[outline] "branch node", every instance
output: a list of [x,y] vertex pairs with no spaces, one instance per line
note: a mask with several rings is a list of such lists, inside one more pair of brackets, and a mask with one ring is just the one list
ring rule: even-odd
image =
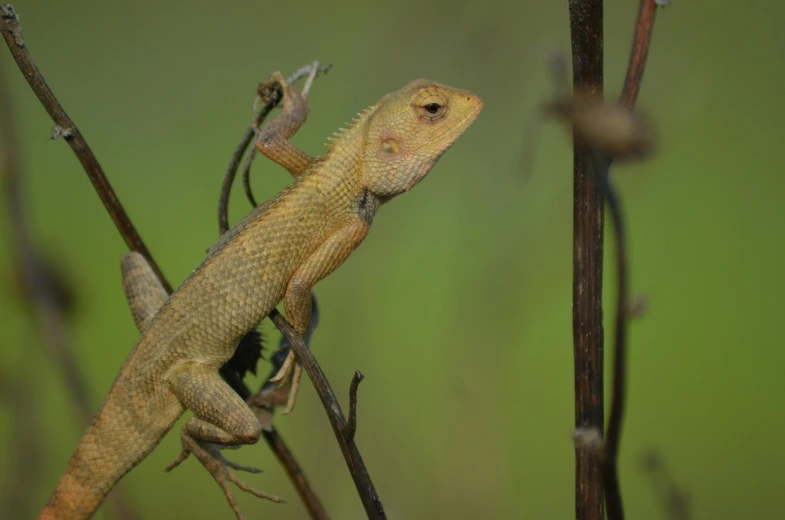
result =
[[53,125],[52,131],[50,139],[52,140],[56,140],[62,137],[67,140],[73,136],[73,128],[69,127],[70,128],[64,128],[58,125]]
[[346,434],[348,441],[353,441],[356,432],[357,422],[356,415],[357,417],[357,393],[360,382],[364,380],[364,375],[358,370],[356,370],[352,379],[349,392],[349,404],[350,408]]
[[576,447],[585,449],[587,451],[595,455],[601,455],[604,450],[604,443],[602,434],[598,428],[580,428],[573,431],[572,438],[576,446]]

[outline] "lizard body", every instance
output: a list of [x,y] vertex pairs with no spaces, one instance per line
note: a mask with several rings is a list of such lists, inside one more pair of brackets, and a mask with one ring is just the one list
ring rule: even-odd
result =
[[[242,517],[227,487],[228,481],[260,497],[281,501],[276,497],[252,489],[234,477],[227,468],[248,469],[225,460],[218,450],[222,447],[256,443],[262,430],[252,411],[218,375],[218,370],[233,354],[239,340],[283,301],[288,321],[304,336],[310,319],[312,285],[335,270],[364,239],[379,205],[418,184],[438,159],[478,116],[483,102],[478,96],[425,80],[416,80],[369,108],[333,141],[325,156],[314,159],[287,142],[308,115],[305,96],[293,91],[279,73],[272,76],[284,90],[284,111],[258,134],[257,149],[287,168],[296,180],[276,196],[259,206],[220,239],[203,262],[168,299],[160,284],[150,292],[138,291],[137,279],[144,279],[148,285],[157,283],[140,255],[132,253],[123,258],[124,282],[135,321],[142,334],[122,367],[93,422],[89,426],[39,519],[89,519],[118,480],[149,454],[187,409],[195,414],[185,423],[181,435],[183,451],[170,469],[193,453],[218,482],[238,517]],[[276,378],[292,386],[288,409],[292,406],[301,372],[292,357]]]

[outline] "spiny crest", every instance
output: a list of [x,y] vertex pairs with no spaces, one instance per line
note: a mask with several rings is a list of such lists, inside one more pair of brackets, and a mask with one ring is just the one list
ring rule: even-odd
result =
[[329,144],[325,143],[329,151],[340,145],[343,140],[351,140],[356,131],[366,122],[379,106],[379,104],[375,104],[358,113],[352,120],[344,124],[346,127],[341,127],[335,132],[333,132],[333,137],[327,137]]

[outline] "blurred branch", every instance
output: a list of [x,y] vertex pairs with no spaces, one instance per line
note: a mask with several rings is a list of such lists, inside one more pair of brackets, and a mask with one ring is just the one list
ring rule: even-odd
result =
[[650,477],[657,496],[669,520],[688,520],[692,518],[689,493],[678,486],[672,476],[665,461],[657,451],[651,449],[642,456],[642,470]]
[[53,136],[63,136],[79,160],[113,221],[130,250],[138,252],[144,256],[166,289],[171,293],[172,289],[161,272],[119,201],[95,156],[78,129],[59,103],[36,66],[24,43],[19,19],[13,7],[9,4],[0,4],[0,29],[10,51],[23,75],[56,126]]
[[5,467],[5,487],[0,498],[0,514],[5,518],[34,518],[39,506],[33,500],[32,490],[38,488],[41,474],[39,470],[45,461],[47,444],[37,417],[39,410],[34,398],[34,389],[31,383],[33,378],[7,371],[0,374],[0,400],[8,407],[11,428]]
[[[82,424],[89,424],[92,418],[92,408],[89,402],[87,387],[84,378],[78,368],[74,351],[68,338],[65,313],[52,282],[55,275],[46,268],[46,264],[34,246],[26,224],[22,207],[21,182],[22,169],[17,155],[18,147],[10,90],[7,84],[4,69],[0,67],[0,171],[4,185],[12,242],[9,247],[16,250],[17,261],[23,282],[23,290],[29,295],[30,311],[37,325],[36,329],[41,336],[42,344],[64,377],[70,398],[76,406]],[[116,518],[131,520],[137,517],[128,498],[119,487],[109,498]],[[4,18],[11,6],[0,6]],[[6,21],[3,17],[3,33],[5,37]]]
[[621,102],[631,107],[635,105],[640,88],[645,67],[657,8],[656,0],[641,0],[634,34],[632,50],[621,97]]
[[311,379],[322,402],[361,499],[367,515],[369,519],[376,520],[386,519],[383,506],[353,438],[348,435],[348,426],[338,401],[324,373],[303,340],[299,337],[294,329],[276,309],[268,315],[280,332],[284,335],[295,352],[298,360],[303,366]]
[[[573,226],[573,322],[575,401],[575,429],[595,429],[603,431],[603,347],[604,335],[602,319],[603,243],[603,194],[597,182],[599,172],[594,172],[591,151],[576,141],[574,145],[573,175],[574,179]],[[603,0],[569,0],[569,7],[573,73],[573,89],[597,95],[601,94],[603,86]],[[577,520],[602,520],[604,516],[599,461],[581,445],[576,444],[575,502]]]
[[[627,248],[624,219],[620,202],[617,194],[609,179],[605,178],[605,196],[611,220],[616,246],[617,280],[617,305],[615,323],[615,343],[614,348],[612,402],[608,426],[604,441],[602,456],[602,464],[603,484],[608,520],[622,520],[624,516],[622,500],[618,477],[618,452],[626,394],[626,331],[628,308],[628,281]],[[607,173],[607,159],[598,155],[597,159],[598,163],[605,162],[605,166],[598,164],[598,171],[604,167]]]
[[[138,252],[145,257],[168,293],[172,294],[172,288],[148,250],[116,196],[96,158],[76,126],[59,103],[33,61],[24,43],[19,19],[13,7],[8,4],[0,4],[0,30],[22,74],[56,125],[52,138],[62,137],[66,140],[79,160],[117,228],[130,250]],[[299,467],[280,436],[263,435],[266,441],[286,470],[301,497],[308,496],[315,497]],[[59,363],[66,374],[66,378],[73,386],[77,374],[76,363],[63,354],[65,360]],[[42,327],[43,332],[51,336],[52,345],[59,345],[63,338],[64,330],[55,324],[52,328]],[[55,312],[50,297],[43,293],[41,311],[48,314],[41,318],[47,323],[54,319],[49,314]],[[327,518],[316,499],[306,503],[313,518]],[[15,201],[9,204],[9,211],[19,211],[14,206],[18,201],[18,196],[8,196]],[[7,178],[14,170],[15,164],[12,157],[9,164],[13,167],[6,171]],[[10,185],[15,188],[15,176],[11,175]],[[33,266],[28,262],[24,262],[25,267]],[[120,498],[116,491],[112,496]],[[248,141],[253,135],[252,129]]]
[[[610,414],[605,439],[602,461],[603,481],[609,520],[623,520],[624,514],[618,476],[618,455],[625,410],[627,374],[626,369],[626,350],[627,322],[629,318],[628,257],[624,219],[620,200],[607,174],[611,161],[598,157],[598,162],[606,162],[605,195],[611,218],[616,246],[617,280],[617,304],[615,323],[615,338],[613,368],[613,383]],[[657,5],[654,0],[641,0],[629,64],[620,102],[632,108],[635,104],[645,68]]]

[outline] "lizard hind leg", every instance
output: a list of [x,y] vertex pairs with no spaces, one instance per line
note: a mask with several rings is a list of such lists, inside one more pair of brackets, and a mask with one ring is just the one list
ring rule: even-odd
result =
[[179,465],[192,454],[196,457],[220,487],[239,520],[244,519],[229,488],[230,482],[246,492],[274,502],[284,502],[281,498],[250,487],[231,473],[228,468],[256,473],[260,470],[234,463],[225,458],[219,450],[257,442],[261,435],[261,426],[253,413],[237,394],[218,376],[217,372],[199,363],[187,362],[176,367],[169,373],[169,385],[184,407],[193,411],[195,416],[186,421],[181,432],[182,451],[175,461],[167,467],[165,471],[170,471]]

